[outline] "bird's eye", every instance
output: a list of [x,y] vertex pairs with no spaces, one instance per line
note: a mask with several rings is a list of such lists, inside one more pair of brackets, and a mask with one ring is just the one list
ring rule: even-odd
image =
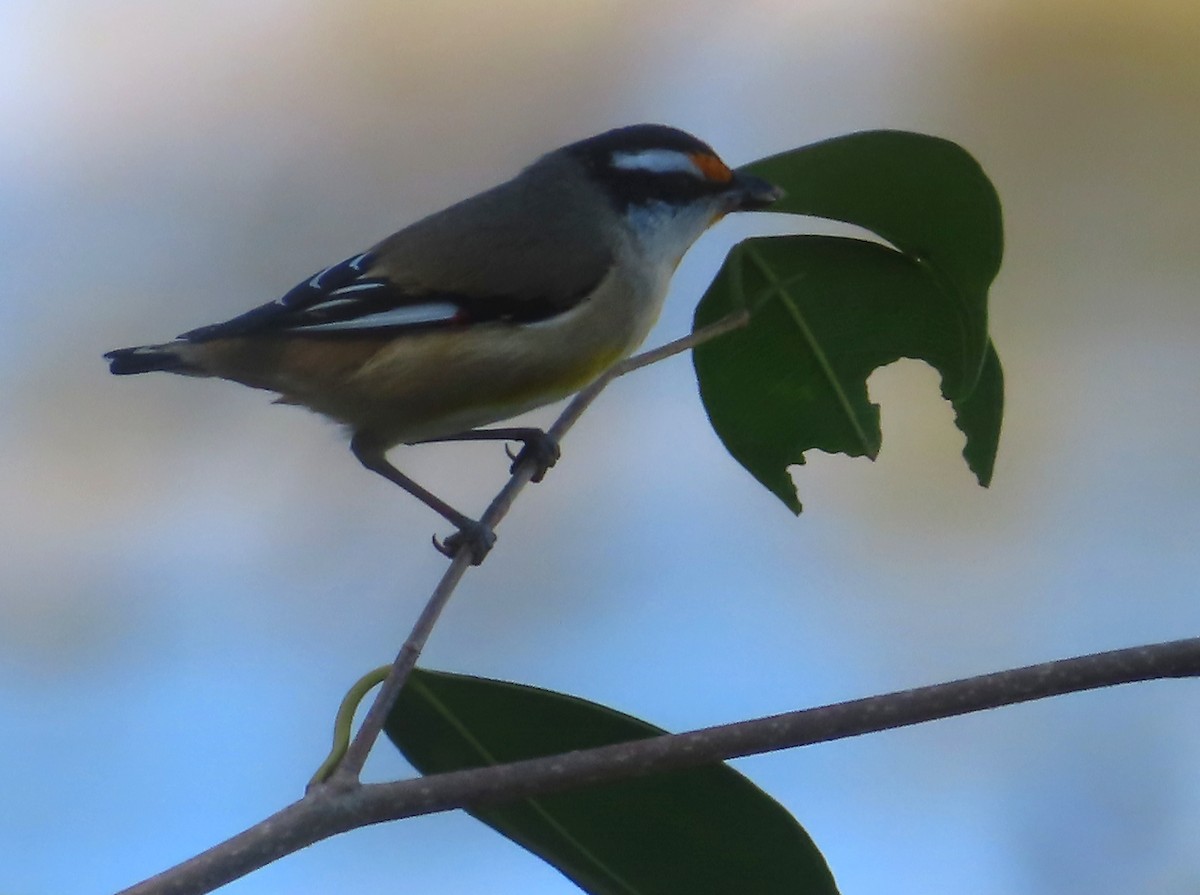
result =
[[678,149],[663,147],[636,148],[621,148],[594,157],[592,172],[605,187],[611,199],[621,209],[653,203],[683,205],[728,191],[734,176],[733,172],[710,151],[689,147]]

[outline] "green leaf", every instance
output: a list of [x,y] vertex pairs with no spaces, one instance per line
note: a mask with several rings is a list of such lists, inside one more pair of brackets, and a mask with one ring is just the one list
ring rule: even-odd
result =
[[745,307],[752,314],[749,326],[696,348],[693,356],[704,404],[716,432],[732,455],[795,513],[802,509],[787,466],[802,463],[807,449],[875,458],[881,443],[878,407],[867,399],[866,381],[873,370],[903,357],[924,359],[941,373],[943,394],[954,406],[957,424],[966,436],[965,459],[983,486],[991,480],[1003,408],[1003,381],[999,360],[987,334],[987,290],[998,269],[1002,252],[1000,206],[994,190],[976,162],[964,150],[943,139],[879,130],[836,139],[753,163],[746,170],[783,187],[788,194],[771,210],[833,218],[869,229],[891,245],[846,238],[797,236],[747,240],[733,250],[696,311],[697,329]]
[[[801,826],[776,802],[727,765],[721,764],[600,785],[472,811],[473,815],[548,862],[588,892],[609,895],[768,893],[836,893],[836,885],[821,855]],[[532,758],[659,735],[665,731],[606,707],[552,691],[481,678],[417,670],[403,691],[385,726],[389,737],[423,775]]]
[[746,171],[781,186],[787,194],[770,209],[777,212],[824,217],[854,224],[871,231],[926,268],[960,310],[964,325],[965,359],[970,366],[963,384],[969,392],[985,360],[987,341],[987,292],[999,269],[1003,252],[1003,229],[999,196],[976,160],[955,142],[909,132],[880,130],[847,135],[763,159],[746,166]]
[[991,481],[1000,433],[1003,408],[1003,374],[999,359],[994,347],[989,340],[987,352],[975,389],[968,397],[953,401],[957,426],[967,436],[963,455],[980,484],[987,488]]

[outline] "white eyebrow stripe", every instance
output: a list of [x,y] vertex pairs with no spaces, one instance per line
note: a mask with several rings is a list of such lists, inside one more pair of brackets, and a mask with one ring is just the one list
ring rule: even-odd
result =
[[400,307],[350,319],[296,327],[296,329],[308,331],[327,330],[367,330],[379,328],[399,327],[450,320],[460,311],[454,303],[442,302],[427,304]]
[[637,170],[655,173],[686,173],[702,180],[706,179],[705,175],[687,154],[675,150],[661,149],[646,149],[646,150],[613,152],[610,162],[612,167],[624,170]]

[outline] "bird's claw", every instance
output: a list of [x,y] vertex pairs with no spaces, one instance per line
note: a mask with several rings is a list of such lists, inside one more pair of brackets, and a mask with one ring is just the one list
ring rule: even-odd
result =
[[433,545],[438,551],[449,558],[454,559],[463,549],[467,550],[473,565],[480,565],[496,542],[496,535],[489,527],[479,522],[473,521],[466,525],[461,525],[458,531],[441,540],[435,534],[432,538]]
[[512,461],[509,473],[514,473],[519,465],[526,460],[532,460],[535,465],[535,470],[529,481],[536,483],[542,481],[547,471],[556,464],[561,454],[561,450],[557,439],[547,433],[539,431],[523,440],[523,447],[515,454],[506,446],[505,451]]

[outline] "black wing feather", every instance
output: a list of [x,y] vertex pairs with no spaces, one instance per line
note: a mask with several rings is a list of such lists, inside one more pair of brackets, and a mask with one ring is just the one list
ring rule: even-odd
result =
[[398,331],[493,321],[528,323],[546,319],[564,311],[562,303],[531,296],[471,296],[449,292],[417,291],[402,287],[386,277],[366,275],[376,260],[374,253],[368,251],[326,268],[295,286],[282,297],[223,322],[200,327],[181,334],[178,338],[193,342],[271,332],[318,336],[392,335]]

